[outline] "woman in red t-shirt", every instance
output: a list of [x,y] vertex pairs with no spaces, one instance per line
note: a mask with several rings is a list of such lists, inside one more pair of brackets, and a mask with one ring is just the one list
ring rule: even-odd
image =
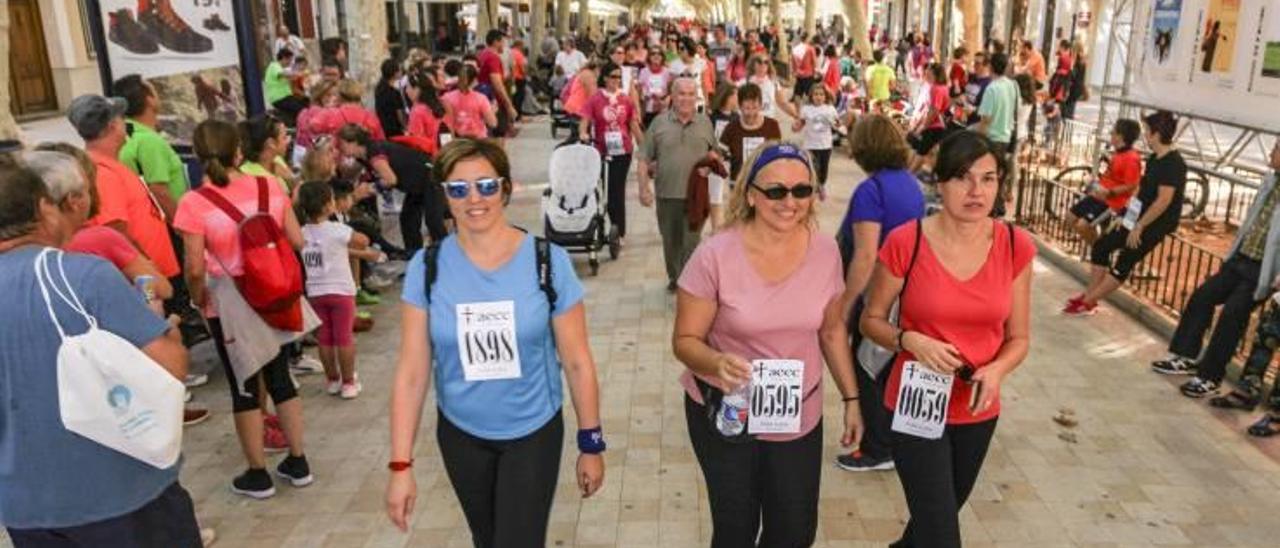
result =
[[[884,405],[896,413],[890,439],[897,471],[906,495],[911,518],[899,543],[904,545],[960,547],[959,514],[977,479],[997,422],[1002,381],[1025,359],[1029,344],[1029,303],[1034,247],[1028,235],[989,216],[998,193],[1002,169],[989,140],[973,131],[962,131],[942,142],[935,172],[943,208],[939,214],[898,227],[888,236],[879,253],[880,260],[867,291],[867,301],[860,325],[863,336],[897,353],[889,369]],[[899,298],[901,312],[898,326],[889,321],[890,307]],[[904,433],[916,425],[919,435]],[[945,381],[928,388],[931,379]],[[900,405],[902,394],[911,399]]]
[[610,61],[602,67],[598,91],[587,100],[579,126],[580,140],[585,143],[592,143],[605,159],[608,177],[607,184],[608,199],[607,206],[611,224],[618,228],[619,237],[626,236],[625,183],[630,167],[636,139],[643,135],[633,98],[621,86],[623,67]]
[[922,115],[917,118],[908,136],[908,140],[915,153],[911,161],[910,168],[912,172],[919,171],[934,148],[948,133],[946,120],[951,104],[951,99],[947,84],[947,75],[943,67],[937,63],[931,63],[924,72],[926,85],[928,89],[928,103]]

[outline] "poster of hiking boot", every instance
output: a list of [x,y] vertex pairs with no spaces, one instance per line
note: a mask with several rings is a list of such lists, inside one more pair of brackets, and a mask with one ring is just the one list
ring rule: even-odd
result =
[[1255,61],[1254,72],[1251,76],[1249,92],[1262,96],[1273,98],[1280,98],[1280,5],[1264,5],[1259,30],[1257,34],[1257,57]]
[[246,109],[244,85],[235,24],[234,0],[99,0],[97,4],[101,15],[101,35],[105,44],[106,62],[113,80],[131,74],[139,74],[154,86],[161,100],[159,130],[177,143],[188,143],[194,128],[201,121],[212,118],[232,121],[243,118]]

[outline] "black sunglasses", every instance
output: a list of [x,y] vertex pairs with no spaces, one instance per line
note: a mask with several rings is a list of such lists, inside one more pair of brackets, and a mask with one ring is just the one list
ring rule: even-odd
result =
[[785,199],[788,194],[790,194],[797,199],[805,199],[811,197],[815,190],[814,186],[809,184],[799,184],[789,188],[780,184],[768,188],[764,188],[753,182],[749,186],[762,193],[768,199],[772,201],[779,201]]

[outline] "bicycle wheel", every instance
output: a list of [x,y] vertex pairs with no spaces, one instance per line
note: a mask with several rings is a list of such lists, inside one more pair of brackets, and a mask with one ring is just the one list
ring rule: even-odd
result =
[[1089,165],[1077,165],[1062,170],[1052,178],[1051,183],[1045,188],[1043,199],[1043,211],[1050,217],[1056,219],[1064,218],[1067,211],[1071,206],[1074,197],[1071,193],[1082,190],[1096,177],[1093,167]]
[[1208,179],[1197,173],[1192,173],[1188,175],[1184,193],[1181,214],[1181,219],[1197,219],[1203,216],[1207,207],[1210,195]]

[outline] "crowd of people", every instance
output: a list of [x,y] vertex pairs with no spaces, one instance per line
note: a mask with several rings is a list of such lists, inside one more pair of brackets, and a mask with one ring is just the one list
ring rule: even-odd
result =
[[[572,120],[572,139],[595,148],[602,158],[609,220],[626,239],[628,185],[637,180],[639,203],[657,214],[668,292],[676,295],[672,353],[679,364],[688,432],[710,499],[714,546],[808,546],[816,539],[822,459],[824,366],[841,397],[839,467],[854,472],[897,470],[911,517],[895,546],[960,546],[960,511],[974,488],[1001,412],[1001,385],[1028,355],[1033,247],[1031,236],[1004,221],[1015,163],[1029,140],[1051,141],[1086,93],[1082,47],[1059,43],[1053,73],[1030,41],[1011,56],[1000,41],[955,48],[944,65],[924,32],[894,40],[873,25],[867,55],[835,29],[797,34],[779,63],[780,31],[674,22],[628,26],[602,40],[553,37],[533,52],[498,28],[461,57],[410,50],[383,63],[371,94],[346,72],[344,44],[330,41],[319,72],[311,73],[284,29],[263,81],[270,112],[234,122],[210,118],[191,134],[198,179],[156,127],[163,98],[138,74],[122,77],[103,95],[78,96],[66,114],[85,147],[53,142],[0,156],[0,266],[10,290],[3,328],[0,433],[0,519],[16,546],[202,546],[215,536],[196,524],[192,500],[179,483],[177,458],[157,467],[59,424],[64,345],[80,331],[108,331],[139,351],[166,382],[197,386],[208,376],[188,374],[186,347],[211,337],[228,387],[245,469],[229,481],[232,492],[257,500],[272,497],[278,480],[300,489],[315,481],[307,456],[298,375],[323,374],[325,393],[346,400],[361,397],[356,334],[373,326],[362,306],[377,304],[400,276],[400,344],[391,396],[387,515],[406,531],[417,501],[414,449],[429,388],[437,405],[435,435],[446,472],[477,546],[543,546],[563,453],[565,388],[577,419],[575,481],[581,497],[591,497],[605,482],[601,395],[585,317],[585,290],[565,249],[511,225],[507,212],[515,186],[505,144],[545,111]],[[1108,168],[1071,209],[1070,224],[1092,248],[1093,280],[1062,312],[1088,315],[1176,227],[1188,168],[1173,143],[1178,120],[1165,111],[1114,125]],[[1274,175],[1259,194],[1222,269],[1192,295],[1159,373],[1197,375],[1180,389],[1191,398],[1215,394],[1254,307],[1280,285]],[[843,146],[863,172],[834,238],[817,229],[817,205],[827,198],[833,153]],[[1250,410],[1264,400],[1262,381],[1274,344],[1259,343],[1238,388],[1211,400],[1215,406]],[[165,387],[115,385],[109,398],[115,417],[132,417],[131,405],[169,416]],[[190,405],[179,420],[153,423],[134,443],[171,441],[210,412]],[[1280,432],[1280,396],[1272,392],[1269,412],[1249,430],[1260,437]],[[1201,347],[1216,305],[1226,304],[1202,357]],[[399,215],[398,236],[381,227],[387,212]],[[70,469],[86,470],[101,481],[82,484]],[[1280,315],[1258,327],[1280,333]],[[113,355],[93,363],[107,376]],[[286,453],[269,472],[267,453]]]

